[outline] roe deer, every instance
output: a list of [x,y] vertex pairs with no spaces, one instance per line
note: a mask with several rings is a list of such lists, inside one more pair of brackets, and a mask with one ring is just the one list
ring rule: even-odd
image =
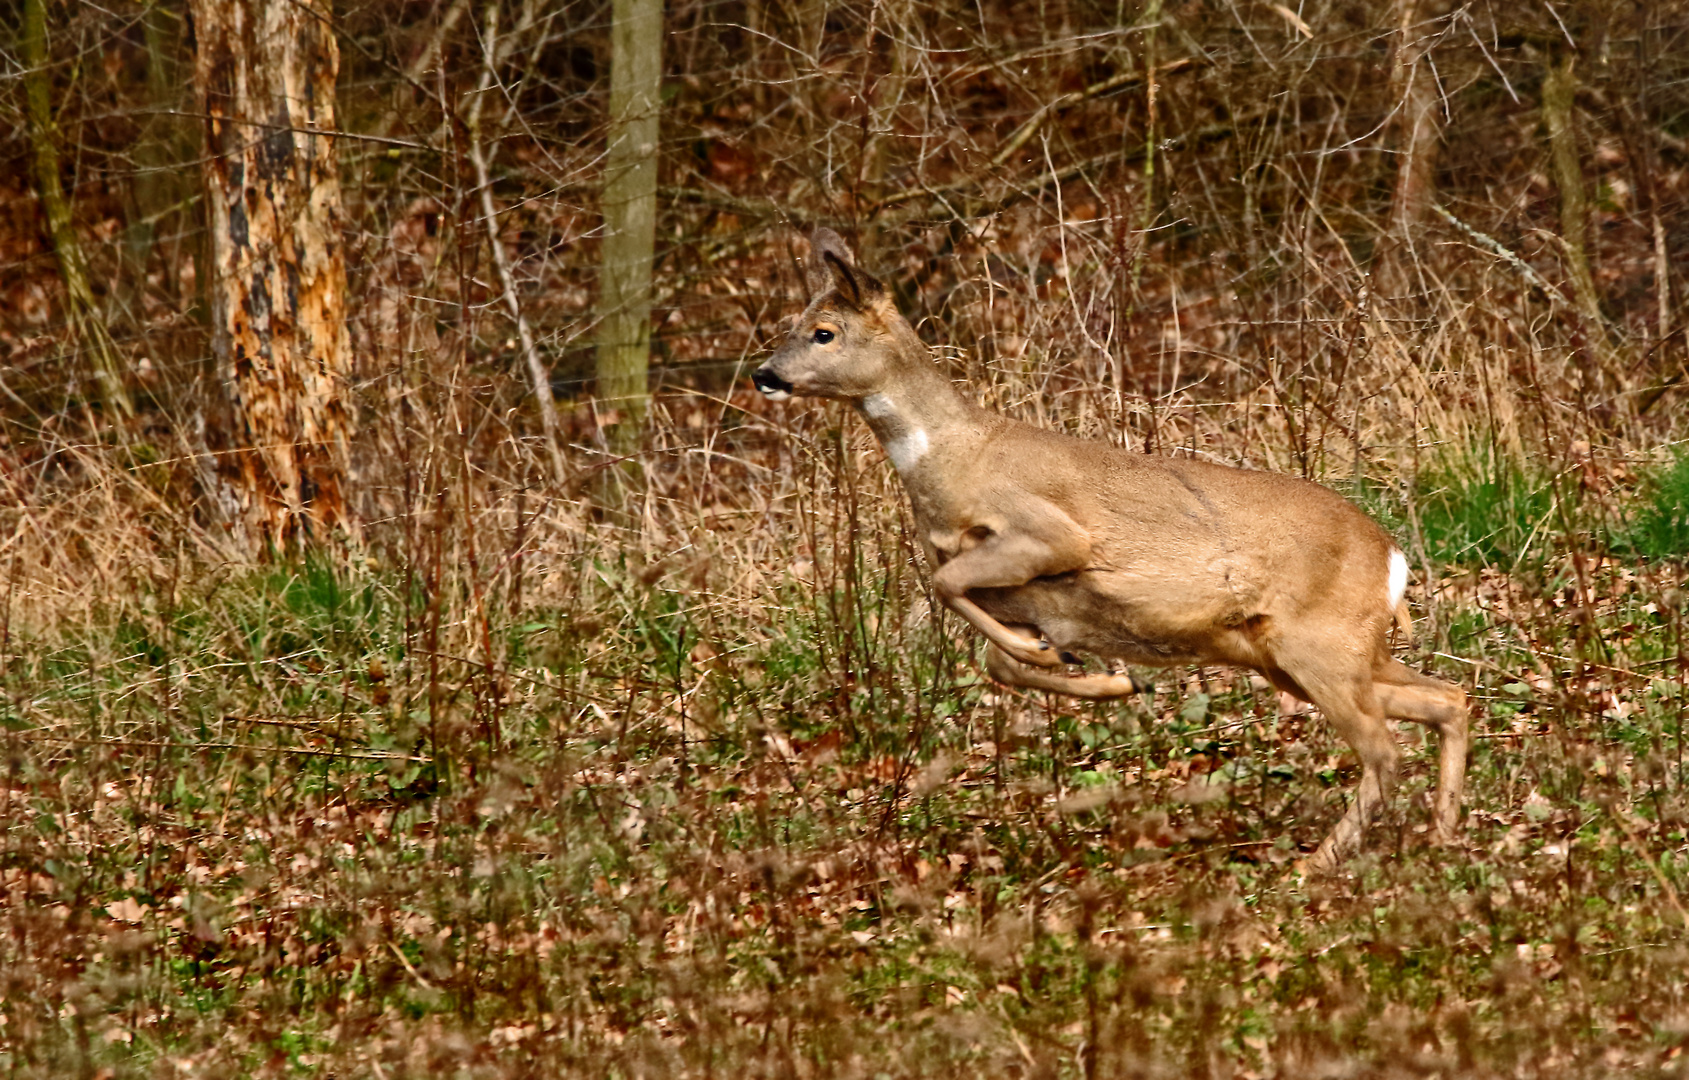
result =
[[1418,673],[1392,657],[1387,636],[1393,619],[1408,625],[1406,557],[1381,528],[1348,501],[1311,481],[1197,461],[1146,455],[1037,428],[977,406],[959,396],[878,281],[856,266],[835,232],[817,231],[809,273],[813,298],[787,341],[754,374],[754,384],[774,401],[797,395],[848,400],[858,408],[890,459],[906,490],[938,597],[988,639],[987,670],[1006,684],[1089,698],[1117,698],[1136,689],[1130,676],[1063,672],[1076,653],[1147,666],[1218,663],[1255,669],[1280,690],[1317,706],[1360,757],[1362,773],[1356,799],[1306,864],[1310,870],[1331,871],[1360,846],[1365,828],[1394,792],[1401,755],[1385,717],[1429,724],[1441,733],[1434,829],[1439,842],[1456,837],[1468,746],[1467,697],[1459,687]]

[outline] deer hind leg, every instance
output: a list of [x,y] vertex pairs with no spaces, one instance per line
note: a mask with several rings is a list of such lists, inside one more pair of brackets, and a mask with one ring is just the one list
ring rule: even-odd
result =
[[1335,871],[1344,860],[1359,849],[1367,827],[1389,801],[1398,778],[1401,753],[1387,725],[1372,682],[1366,670],[1352,671],[1333,662],[1345,654],[1341,647],[1311,643],[1297,656],[1287,656],[1281,651],[1276,661],[1321,711],[1361,759],[1362,775],[1353,804],[1307,862],[1309,870],[1320,873]]
[[1457,836],[1469,744],[1467,696],[1458,686],[1420,674],[1393,658],[1380,663],[1374,673],[1374,691],[1386,716],[1419,723],[1436,728],[1439,734],[1439,774],[1435,802],[1434,835],[1439,843],[1453,843]]
[[1009,655],[993,643],[987,646],[986,667],[991,677],[1005,684],[1090,699],[1112,699],[1127,696],[1141,689],[1129,675],[1072,675],[1031,667]]

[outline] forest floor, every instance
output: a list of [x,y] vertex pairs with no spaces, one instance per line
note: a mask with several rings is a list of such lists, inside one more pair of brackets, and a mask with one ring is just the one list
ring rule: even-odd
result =
[[[550,572],[575,575],[572,603],[548,600],[543,539],[514,594],[444,586],[423,542],[412,561],[327,559],[246,569],[162,568],[101,615],[46,631],[7,618],[0,863],[0,1067],[13,1076],[1227,1076],[1675,1076],[1689,1069],[1689,822],[1682,564],[1555,542],[1413,586],[1421,640],[1404,655],[1471,690],[1475,730],[1462,844],[1437,848],[1427,837],[1435,742],[1405,727],[1406,777],[1395,807],[1338,877],[1309,877],[1299,861],[1334,823],[1358,776],[1353,757],[1317,715],[1281,715],[1274,695],[1234,671],[1166,672],[1156,690],[1116,704],[1077,704],[1010,692],[984,679],[966,628],[933,610],[899,531],[896,503],[846,489],[824,512],[857,523],[787,564],[734,569],[733,539],[767,526],[713,522],[713,538],[664,559],[559,555]],[[1461,506],[1445,494],[1421,501],[1416,530],[1458,555]],[[1673,471],[1627,502],[1630,529],[1671,522]],[[1500,522],[1493,491],[1465,508]]]

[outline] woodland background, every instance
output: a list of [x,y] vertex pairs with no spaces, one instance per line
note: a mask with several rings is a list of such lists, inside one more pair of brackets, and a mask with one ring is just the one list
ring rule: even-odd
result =
[[[377,0],[298,5],[339,47],[306,75],[334,99],[334,138],[279,123],[266,135],[331,146],[344,274],[345,368],[322,381],[344,440],[335,511],[269,529],[252,518],[255,448],[217,349],[207,197],[219,159],[193,66],[211,31],[180,3],[0,1],[0,1066],[15,1077],[326,1076],[1674,1076],[1689,1069],[1685,568],[1688,551],[1689,8],[1676,2],[1496,3],[694,0],[663,9],[648,404],[596,382],[615,7],[599,2]],[[1288,716],[1242,672],[1172,672],[1134,701],[1092,706],[1007,692],[983,678],[970,634],[932,605],[895,478],[863,426],[838,405],[763,402],[747,377],[802,299],[803,234],[818,223],[844,231],[946,365],[986,403],[1035,422],[1140,449],[1297,473],[1338,487],[1385,523],[1411,553],[1417,662],[1474,693],[1476,743],[1463,849],[1426,845],[1430,754],[1413,730],[1402,804],[1340,880],[1305,880],[1295,864],[1338,816],[1355,764],[1317,716]],[[548,432],[532,369],[557,408]]]

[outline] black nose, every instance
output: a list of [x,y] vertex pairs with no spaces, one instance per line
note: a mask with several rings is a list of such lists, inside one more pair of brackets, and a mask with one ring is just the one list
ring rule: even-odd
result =
[[757,370],[753,375],[753,382],[756,387],[765,394],[776,393],[792,393],[793,385],[776,375],[767,366]]

